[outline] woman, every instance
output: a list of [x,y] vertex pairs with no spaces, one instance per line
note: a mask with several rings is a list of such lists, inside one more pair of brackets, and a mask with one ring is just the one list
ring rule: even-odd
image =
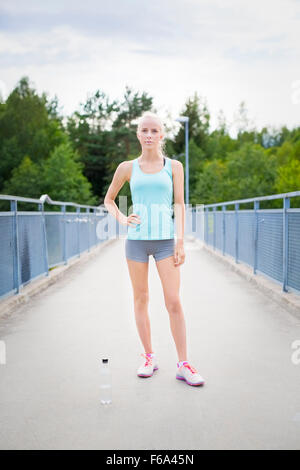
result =
[[[169,315],[171,331],[175,342],[178,358],[176,379],[183,380],[190,385],[204,385],[204,380],[194,367],[190,365],[187,359],[186,334],[185,320],[179,296],[180,280],[180,266],[185,261],[184,240],[185,206],[184,201],[184,172],[182,163],[167,157],[162,150],[162,146],[164,135],[164,127],[160,118],[155,113],[145,112],[138,121],[137,136],[142,148],[142,154],[136,159],[120,163],[116,170],[104,200],[105,207],[121,224],[129,226],[125,246],[126,258],[133,289],[135,318],[138,331],[145,352],[141,354],[146,360],[137,372],[139,377],[150,377],[158,368],[156,356],[152,349],[150,323],[148,313],[149,292],[148,287],[148,275],[149,255],[153,255],[162,284],[165,302]],[[134,212],[127,217],[120,211],[114,201],[118,193],[127,180],[130,184]],[[171,206],[174,193],[174,210],[177,232],[176,243],[174,236],[174,228]]]

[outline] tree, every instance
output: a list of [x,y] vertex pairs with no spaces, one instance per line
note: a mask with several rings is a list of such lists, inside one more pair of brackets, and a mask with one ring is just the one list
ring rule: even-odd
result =
[[[42,194],[48,194],[53,200],[77,202],[82,204],[95,205],[99,205],[99,199],[91,194],[91,185],[82,173],[82,164],[76,161],[77,157],[74,152],[70,143],[63,143],[55,148],[48,159],[39,164],[33,163],[29,156],[25,156],[20,165],[13,170],[11,179],[5,182],[3,190],[5,194],[19,195],[19,196],[39,199]],[[28,204],[25,208],[29,208]]]
[[237,132],[237,140],[240,146],[247,142],[258,143],[258,139],[257,132],[255,128],[253,120],[248,117],[248,110],[244,101],[242,101],[239,106],[238,111],[235,115],[233,124],[236,128]]
[[123,144],[126,156],[137,152],[139,148],[139,143],[137,142],[136,133],[137,126],[134,122],[137,118],[141,116],[144,111],[148,111],[151,110],[153,98],[148,96],[144,91],[141,95],[137,92],[134,93],[132,89],[126,85],[125,89],[124,98],[120,106],[118,115],[113,123],[113,129],[118,129],[122,144]]
[[276,183],[276,192],[280,193],[284,193],[294,191],[300,191],[300,160],[294,159],[290,159],[290,161],[278,169],[278,177]]
[[197,178],[200,172],[203,171],[205,160],[205,155],[203,150],[196,145],[196,144],[193,138],[189,143],[189,192],[191,201],[193,200],[193,196],[197,182]]
[[227,194],[228,199],[241,199],[267,195],[274,193],[275,187],[275,182],[277,174],[277,161],[275,157],[266,153],[259,145],[250,143],[245,143],[240,149],[228,155],[226,160],[228,185]]
[[38,165],[32,161],[28,155],[23,157],[23,158],[19,166],[12,170],[12,175],[10,179],[4,183],[3,189],[3,193],[13,195],[32,198],[39,198],[41,194],[42,190],[42,182],[41,173],[40,169]]
[[32,161],[36,163],[47,158],[52,150],[58,145],[67,140],[59,118],[57,118],[57,112],[56,107],[53,101],[49,103],[45,92],[40,97],[30,85],[28,77],[23,77],[8,97],[5,104],[0,104],[0,190],[2,190],[4,182],[9,180],[13,169],[19,166],[22,160],[25,155],[29,156]]
[[[209,133],[209,128],[210,116],[205,99],[198,96],[197,92],[195,92],[193,97],[189,98],[185,104],[180,115],[183,115],[189,117],[189,140],[193,139],[196,145],[205,152],[207,140]],[[185,132],[184,125],[182,125],[174,140],[174,145],[175,151],[178,155],[183,152],[185,147]]]
[[258,196],[262,196],[274,193],[277,174],[277,161],[275,155],[270,155],[257,144],[245,143],[241,148],[233,152],[228,153],[225,160],[215,159],[210,162],[206,162],[203,172],[198,175],[194,200],[203,203],[210,203],[249,198]]
[[195,190],[191,197],[191,204],[209,204],[219,202],[226,200],[226,192],[227,187],[226,172],[227,171],[226,164],[220,159],[213,159],[215,160],[205,162],[203,170],[198,176],[195,186]]
[[81,204],[92,205],[99,205],[99,198],[92,195],[91,184],[82,173],[83,168],[83,164],[78,161],[78,157],[74,151],[71,144],[68,142],[60,145],[55,148],[48,159],[42,164],[42,169],[43,193],[49,194],[52,199],[63,201],[70,201],[77,202]]
[[[120,162],[129,159],[139,151],[139,144],[136,137],[136,126],[134,122],[144,111],[149,110],[152,104],[152,98],[145,93],[139,94],[126,86],[124,97],[122,103],[116,101],[110,102],[107,96],[98,90],[95,95],[90,97],[87,101],[68,121],[67,130],[74,146],[80,155],[80,160],[84,166],[83,172],[92,184],[93,192],[103,199],[116,169]],[[128,193],[128,189],[122,190]]]

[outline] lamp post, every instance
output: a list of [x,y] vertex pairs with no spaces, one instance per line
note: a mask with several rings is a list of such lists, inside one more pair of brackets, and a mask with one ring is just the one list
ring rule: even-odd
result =
[[188,138],[189,117],[185,116],[181,116],[175,119],[175,121],[181,122],[185,122],[185,160],[186,166],[185,164],[186,176],[186,201],[185,201],[188,206],[189,202],[189,159]]

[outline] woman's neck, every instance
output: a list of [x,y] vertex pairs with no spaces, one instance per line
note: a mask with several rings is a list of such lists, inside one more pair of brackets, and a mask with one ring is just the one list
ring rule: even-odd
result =
[[162,153],[158,153],[157,150],[153,149],[144,149],[140,157],[140,160],[152,162],[158,161],[162,160],[164,156],[163,155]]

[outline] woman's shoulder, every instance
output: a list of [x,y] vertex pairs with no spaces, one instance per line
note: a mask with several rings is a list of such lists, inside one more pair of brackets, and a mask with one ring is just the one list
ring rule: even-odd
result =
[[120,163],[120,166],[122,166],[122,168],[126,176],[126,180],[129,182],[131,178],[132,168],[134,160],[137,160],[135,159],[133,160],[126,160]]
[[177,168],[183,165],[182,164],[179,160],[178,160],[167,157],[167,158],[171,160],[171,163],[173,168]]
[[183,167],[182,163],[178,160],[167,157],[168,158],[169,158],[171,162],[172,174],[173,176],[179,172]]

